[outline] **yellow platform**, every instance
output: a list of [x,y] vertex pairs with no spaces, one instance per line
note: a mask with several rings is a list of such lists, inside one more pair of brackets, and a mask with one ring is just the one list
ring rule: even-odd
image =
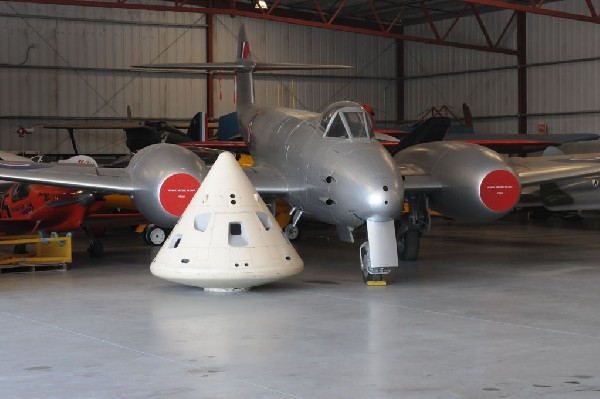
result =
[[[55,233],[52,233],[50,237],[43,237],[39,235],[3,236],[0,237],[0,268],[20,266],[29,266],[42,265],[46,266],[55,265],[65,265],[72,262],[72,248],[71,235],[69,232],[66,236],[60,237]],[[25,245],[29,252],[24,254],[13,254],[15,245]]]

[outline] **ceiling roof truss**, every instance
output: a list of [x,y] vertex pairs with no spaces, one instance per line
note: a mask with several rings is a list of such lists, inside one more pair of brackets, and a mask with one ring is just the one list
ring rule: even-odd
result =
[[548,8],[544,0],[537,1],[533,0],[530,0],[530,5],[498,0],[459,0],[468,3],[494,7],[501,9],[508,9],[516,11],[567,19],[575,20],[585,22],[600,23],[600,19],[591,0],[580,0],[585,2],[590,15],[586,15],[556,10]]
[[[386,37],[394,39],[515,55],[518,51],[500,46],[515,18],[513,14],[498,39],[494,42],[481,17],[481,13],[496,8],[577,20],[587,22],[600,23],[600,19],[591,0],[580,0],[585,2],[589,15],[584,15],[548,9],[545,0],[530,0],[526,2],[516,2],[497,0],[458,0],[446,2],[448,11],[437,2],[431,0],[401,1],[391,7],[389,1],[367,0],[352,1],[352,9],[348,5],[348,0],[308,0],[302,2],[303,9],[293,9],[286,0],[268,0],[268,9],[256,7],[254,0],[165,0],[164,5],[160,4],[133,3],[126,0],[12,0],[23,2],[97,7],[143,9],[163,11],[190,12],[209,14],[233,15],[349,32]],[[472,42],[449,40],[450,34],[460,20],[467,16],[473,16],[479,25],[484,41]],[[403,29],[406,9],[410,7],[412,18],[419,8],[422,15],[421,20],[429,26],[431,33],[417,36],[405,34]],[[435,23],[435,19],[454,19],[445,32],[440,32]],[[459,6],[464,2],[464,7]]]

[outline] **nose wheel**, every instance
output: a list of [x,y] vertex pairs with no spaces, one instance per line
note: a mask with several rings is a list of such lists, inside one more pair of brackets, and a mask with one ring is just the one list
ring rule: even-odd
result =
[[360,255],[361,269],[363,277],[363,281],[368,284],[371,282],[383,282],[385,286],[385,282],[384,278],[385,274],[389,273],[389,268],[371,268],[371,265],[369,249],[369,245],[368,240],[361,245],[360,250]]

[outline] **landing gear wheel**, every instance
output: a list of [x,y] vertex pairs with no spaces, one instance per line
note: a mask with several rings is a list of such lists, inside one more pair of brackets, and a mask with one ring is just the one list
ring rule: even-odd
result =
[[368,283],[366,282],[373,281],[383,281],[383,274],[373,274],[369,272],[370,265],[369,246],[368,242],[365,242],[360,248],[360,257],[361,267],[363,278],[363,282]]
[[410,229],[405,232],[401,238],[403,250],[398,253],[400,259],[407,261],[413,261],[417,259],[419,253],[420,239],[420,234],[419,230],[415,229]]
[[295,241],[299,239],[300,235],[300,230],[298,226],[299,225],[294,226],[290,223],[285,226],[283,230],[285,234],[289,241]]
[[146,244],[154,246],[159,246],[163,244],[167,237],[166,230],[158,226],[150,224],[146,228],[144,232],[144,240]]
[[87,251],[88,252],[90,257],[94,258],[98,258],[103,256],[103,247],[102,243],[98,240],[92,239],[88,248]]

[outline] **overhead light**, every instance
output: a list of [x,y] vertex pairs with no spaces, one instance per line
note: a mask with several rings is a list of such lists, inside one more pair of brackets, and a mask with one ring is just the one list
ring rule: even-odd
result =
[[257,2],[256,0],[255,8],[257,9],[261,9],[265,10],[269,8],[268,7],[265,0],[258,0]]

